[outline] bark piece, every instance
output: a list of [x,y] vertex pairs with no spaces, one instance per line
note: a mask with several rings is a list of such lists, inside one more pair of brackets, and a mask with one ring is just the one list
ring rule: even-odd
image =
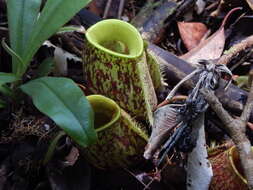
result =
[[131,23],[139,30],[143,38],[148,41],[155,43],[158,43],[162,37],[162,35],[161,35],[164,30],[165,24],[165,20],[170,16],[174,14],[177,9],[178,6],[179,5],[172,0],[168,1],[152,2],[148,2],[148,3],[138,15],[133,19]]

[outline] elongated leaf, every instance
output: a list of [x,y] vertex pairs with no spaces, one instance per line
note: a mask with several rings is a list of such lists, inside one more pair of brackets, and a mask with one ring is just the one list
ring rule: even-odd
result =
[[86,146],[91,144],[95,142],[97,138],[96,133],[94,127],[94,117],[92,109],[89,103],[81,90],[72,80],[66,78],[44,77],[29,82],[21,86],[22,91],[32,97],[34,105],[43,113],[50,117],[56,124],[60,127],[76,142],[82,146]]
[[20,69],[23,65],[24,67],[24,63],[21,57],[11,48],[7,45],[4,38],[3,38],[1,42],[2,46],[5,50],[7,52],[11,55],[14,61],[13,66],[15,66],[16,72],[13,72],[17,75],[19,75],[20,71]]
[[[47,2],[45,6],[42,11],[40,16],[32,30],[31,37],[29,40],[28,47],[26,48],[25,57],[24,59],[25,63],[29,63],[33,56],[44,41],[50,37],[52,35],[57,32],[59,28],[63,25],[69,20],[81,9],[88,3],[91,1],[89,0],[47,0]],[[23,72],[25,72],[26,68],[24,68]]]
[[[38,16],[39,9],[41,4],[41,0],[8,0],[7,2],[8,14],[8,20],[10,35],[11,47],[16,53],[22,57],[24,51],[31,31],[36,20]],[[19,66],[17,61],[16,58],[13,58],[13,72],[16,72],[18,66]]]
[[15,75],[11,73],[8,73],[0,72],[0,86],[6,83],[9,83],[14,82],[19,80],[19,78]]

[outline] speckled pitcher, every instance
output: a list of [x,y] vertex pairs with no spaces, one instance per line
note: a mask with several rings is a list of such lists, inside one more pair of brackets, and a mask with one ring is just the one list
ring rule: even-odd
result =
[[[155,92],[155,87],[161,85],[160,79],[160,75],[157,63],[149,55],[147,56],[145,52],[144,43],[139,33],[135,27],[128,23],[120,20],[112,19],[107,19],[99,22],[88,29],[86,35],[87,42],[83,54],[84,66],[83,64],[85,78],[87,83],[86,85],[89,90],[95,94],[102,94],[116,101],[119,105],[122,108],[132,116],[138,118],[143,118],[152,123],[153,123],[152,111],[157,104],[157,100]],[[151,79],[151,74],[154,76]],[[153,80],[156,86],[154,87]]]
[[212,190],[246,190],[248,189],[247,185],[247,181],[243,175],[238,152],[237,151],[235,145],[227,150],[225,150],[219,149],[219,147],[210,152],[209,153],[209,159],[212,165],[213,172],[213,176],[209,189]]
[[138,124],[134,121],[130,117],[125,111],[120,108],[116,102],[111,99],[101,95],[91,95],[86,97],[91,105],[93,109],[95,117],[95,127],[98,137],[98,141],[94,144],[85,149],[81,149],[81,154],[92,164],[96,167],[102,169],[126,168],[132,166],[139,164],[143,159],[142,155],[147,142],[148,138],[144,130],[142,130]]

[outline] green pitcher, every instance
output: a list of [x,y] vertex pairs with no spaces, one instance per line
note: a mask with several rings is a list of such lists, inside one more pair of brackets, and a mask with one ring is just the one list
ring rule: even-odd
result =
[[97,132],[98,136],[98,141],[94,144],[84,149],[82,148],[80,152],[88,161],[96,167],[102,169],[126,168],[127,167],[137,165],[142,160],[143,160],[142,156],[148,137],[135,121],[133,121],[127,113],[119,107],[117,103],[111,99],[101,95],[91,95],[86,97],[91,105],[93,109],[95,117],[95,128]]
[[[128,112],[132,116],[139,118],[144,118],[152,124],[153,122],[152,111],[157,104],[157,100],[154,87],[150,73],[149,68],[155,68],[155,65],[147,65],[150,64],[156,64],[153,60],[149,62],[144,49],[144,43],[139,33],[135,27],[128,23],[120,20],[112,19],[107,19],[99,22],[88,29],[86,33],[86,37],[87,41],[83,55],[84,63],[84,76],[87,82],[87,88],[95,94],[101,94],[111,98],[117,102],[121,108]],[[153,81],[157,81],[158,77],[154,77]],[[155,73],[159,75],[156,71]]]

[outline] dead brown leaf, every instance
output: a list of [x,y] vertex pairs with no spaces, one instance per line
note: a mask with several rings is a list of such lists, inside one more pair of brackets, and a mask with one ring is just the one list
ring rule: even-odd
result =
[[169,104],[158,108],[154,113],[154,124],[152,128],[152,132],[145,150],[144,154],[144,158],[149,159],[153,159],[154,156],[156,152],[161,146],[164,142],[170,136],[170,132],[176,127],[178,123],[177,118],[177,113],[176,109],[172,107]]
[[220,57],[222,53],[224,48],[225,40],[224,28],[222,27],[216,32],[206,40],[201,43],[196,47],[187,53],[180,57],[183,59],[193,64],[195,64],[204,59],[206,60],[211,59],[216,59]]
[[253,10],[253,0],[246,0],[250,8]]
[[225,38],[224,27],[228,19],[228,18],[234,11],[242,9],[240,8],[234,8],[227,14],[223,21],[221,26],[218,31],[217,31],[208,38],[200,43],[197,47],[193,48],[192,50],[180,57],[181,58],[193,64],[197,64],[200,60],[203,60],[216,59],[220,57],[223,51],[225,43]]
[[188,51],[189,51],[197,46],[201,41],[201,40],[205,35],[208,30],[206,26],[202,23],[194,22],[177,22],[178,26],[179,32],[183,42],[185,45]]

